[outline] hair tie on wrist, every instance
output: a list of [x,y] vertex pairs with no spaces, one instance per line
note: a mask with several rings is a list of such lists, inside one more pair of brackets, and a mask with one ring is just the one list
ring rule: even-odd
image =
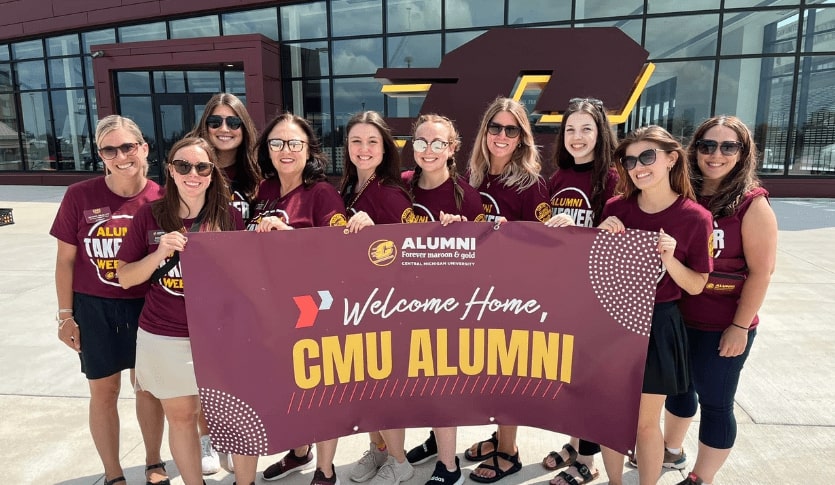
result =
[[750,331],[750,328],[739,325],[735,323],[731,323],[731,325],[741,329],[743,329],[747,331]]

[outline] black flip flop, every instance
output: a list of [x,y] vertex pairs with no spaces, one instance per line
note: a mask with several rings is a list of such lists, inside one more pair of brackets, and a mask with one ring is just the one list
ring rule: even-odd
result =
[[[488,478],[477,475],[473,472],[471,472],[470,477],[471,480],[481,483],[494,483],[509,475],[516,473],[522,469],[522,465],[519,459],[519,454],[511,455],[496,451],[492,457],[493,464],[489,465],[484,463],[480,464],[476,469],[485,469],[494,471],[495,475],[492,477]],[[501,458],[511,463],[511,467],[507,470],[502,470],[497,459]]]
[[[498,442],[497,433],[494,431],[489,439],[478,442],[476,449],[477,454],[475,455],[471,454],[469,448],[465,450],[464,455],[465,459],[472,461],[483,461],[494,456],[498,447]],[[493,451],[486,453],[482,453],[482,446],[487,443],[492,443],[493,447]]]

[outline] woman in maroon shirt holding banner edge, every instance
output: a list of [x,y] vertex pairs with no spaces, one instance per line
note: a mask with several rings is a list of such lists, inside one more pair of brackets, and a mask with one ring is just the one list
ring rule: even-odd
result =
[[[757,153],[752,135],[741,120],[733,116],[716,116],[705,121],[696,130],[687,152],[698,201],[714,215],[714,270],[703,293],[696,296],[683,296],[680,306],[687,329],[694,381],[686,394],[667,397],[664,435],[667,446],[681,449],[687,430],[697,409],[697,395],[701,414],[698,454],[693,470],[681,485],[711,483],[729,455],[736,437],[736,424],[733,413],[734,399],[742,368],[751,349],[759,320],[757,313],[763,302],[775,265],[777,241],[777,221],[767,199],[768,193],[762,188],[756,175]],[[723,282],[719,271],[728,273]]]
[[[664,455],[664,444],[660,424],[661,413],[666,396],[685,392],[691,380],[685,328],[677,304],[683,291],[692,295],[702,292],[712,267],[711,246],[712,225],[710,213],[696,203],[689,175],[689,169],[683,148],[665,129],[655,125],[635,129],[629,133],[616,149],[615,158],[620,160],[618,192],[623,194],[610,199],[604,208],[603,221],[598,227],[615,234],[623,232],[628,228],[659,232],[657,248],[662,263],[649,337],[638,419],[637,440],[640,485],[655,484],[659,477]],[[603,446],[603,459],[609,473],[622,473],[623,456]],[[610,480],[620,483],[623,477],[610,475]]]

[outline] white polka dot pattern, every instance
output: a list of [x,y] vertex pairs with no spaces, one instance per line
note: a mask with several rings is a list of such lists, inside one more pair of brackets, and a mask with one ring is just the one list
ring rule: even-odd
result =
[[222,452],[246,455],[268,455],[268,442],[266,429],[260,417],[249,405],[232,395],[222,391],[206,388],[199,388],[201,405],[212,432],[212,443],[215,449]]
[[657,233],[635,230],[627,230],[625,234],[613,234],[601,229],[592,245],[589,257],[589,276],[592,287],[598,300],[609,315],[617,322],[629,330],[644,336],[649,336],[655,296],[656,285],[660,264],[660,258],[654,250],[657,245]]

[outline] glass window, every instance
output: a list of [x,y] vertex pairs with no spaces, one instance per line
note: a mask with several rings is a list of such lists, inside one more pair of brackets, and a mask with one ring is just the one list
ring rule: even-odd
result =
[[12,54],[14,59],[28,59],[45,57],[41,40],[32,40],[23,42],[15,43],[11,45]]
[[188,88],[188,92],[192,93],[196,93],[200,92],[205,93],[217,93],[221,91],[220,71],[187,71]]
[[720,5],[720,0],[689,0],[686,2],[681,2],[681,0],[648,0],[647,13],[651,14],[660,13],[673,13],[685,11],[699,11],[719,9]]
[[[356,113],[367,110],[373,110],[384,113],[384,96],[380,91],[380,82],[373,78],[345,78],[333,80],[333,94],[335,121],[337,127],[344,127],[350,117]],[[339,147],[344,142],[341,137],[337,142]]]
[[445,28],[463,28],[487,26],[499,25],[503,25],[504,21],[504,0],[446,0],[445,7]]
[[45,65],[43,60],[36,61],[18,62],[14,66],[18,84],[20,90],[25,90],[46,89],[47,83]]
[[243,71],[225,71],[224,76],[225,85],[224,88],[225,92],[234,94],[240,98],[246,93],[245,84],[245,79]]
[[186,93],[185,71],[158,71],[153,73],[154,87],[156,93]]
[[275,41],[279,40],[278,33],[278,28],[277,11],[275,7],[268,8],[222,15],[223,35],[230,35],[259,33]]
[[641,96],[637,113],[633,113],[635,124],[627,129],[650,124],[656,124],[663,127],[676,137],[687,139],[701,121],[710,116],[711,98],[715,62],[711,61],[694,61],[663,63],[657,63],[655,71]]
[[54,88],[81,87],[83,85],[82,80],[82,66],[79,57],[73,58],[49,59],[49,64],[50,86]]
[[[89,158],[89,144],[90,132],[87,125],[87,115],[86,104],[83,90],[52,91],[52,107],[55,126],[55,135],[57,166],[58,170],[85,170],[84,154]],[[83,153],[86,145],[87,153]],[[90,159],[88,165],[93,164]]]
[[[652,59],[681,58],[712,56],[716,56],[718,14],[696,15],[676,17],[667,17],[646,19],[646,38],[644,46],[649,52]],[[671,36],[670,32],[675,32],[676,36]]]
[[811,9],[806,11],[806,19],[804,23],[803,52],[814,52],[835,51],[835,8],[820,8],[818,9]]
[[122,115],[135,121],[139,127],[145,139],[149,146],[148,160],[149,164],[149,177],[154,178],[159,176],[161,162],[158,158],[157,153],[157,142],[154,125],[153,104],[150,96],[121,96],[119,99],[119,111]]
[[119,38],[120,42],[132,42],[158,40],[163,40],[167,39],[166,22],[157,22],[149,24],[129,26],[119,28]]
[[835,56],[805,56],[800,58],[800,63],[798,67],[797,94],[795,101],[795,128],[792,132],[793,136],[793,147],[790,159],[789,175],[835,175],[835,111],[835,101],[832,96],[832,86],[835,86]]
[[365,35],[382,34],[382,4],[381,0],[331,0],[331,25],[332,35],[336,37],[342,36]]
[[[756,7],[762,5],[762,0],[725,0],[724,5],[726,9],[731,8],[745,8]],[[771,0],[768,3],[769,6],[787,5],[798,5],[800,0]],[[806,3],[814,3],[813,1],[807,0]]]
[[116,42],[115,33],[115,29],[106,29],[97,31],[82,33],[82,44],[83,50],[82,52],[86,54],[92,51],[91,46],[96,45],[111,44]]
[[48,56],[61,56],[76,55],[80,53],[79,40],[77,33],[68,35],[46,39],[47,52]]
[[319,77],[329,75],[329,60],[327,42],[322,41],[318,42],[314,42],[294,44],[281,44],[281,50],[282,60],[281,64],[283,76],[295,78],[300,77]]
[[448,53],[457,48],[469,42],[485,32],[484,30],[480,30],[476,31],[456,32],[450,32],[445,34],[445,53]]
[[[0,95],[0,170],[23,170],[22,156],[20,144],[20,137],[17,110],[15,104],[14,94],[8,92]],[[0,81],[4,84],[0,84],[0,90],[5,90],[12,87],[4,85],[7,81]]]
[[623,20],[619,20],[596,22],[592,22],[576,24],[576,27],[617,27],[638,44],[641,44],[642,19],[625,19]]
[[389,0],[387,3],[387,28],[388,32],[408,32],[430,30],[441,30],[441,0]]
[[280,7],[281,25],[281,38],[284,40],[291,40],[315,38],[323,38],[327,37],[327,20],[326,1],[317,2],[285,6]]
[[726,13],[723,20],[722,41],[722,54],[727,55],[750,54],[778,54],[795,52],[796,48],[797,26],[798,15],[797,10],[771,10],[769,11],[748,11],[736,13]]
[[571,2],[556,2],[552,0],[509,0],[508,11],[508,25],[525,24],[531,23],[569,21],[571,20]]
[[151,90],[148,72],[139,72],[123,71],[116,73],[117,84],[116,89],[119,94],[150,94]]
[[383,67],[382,38],[366,38],[364,39],[357,39],[338,41],[333,42],[332,62],[334,75],[367,74],[374,74],[378,68]]
[[170,21],[170,31],[172,39],[179,39],[220,36],[219,21],[216,15],[197,17]]
[[54,138],[48,116],[49,110],[47,93],[45,91],[21,93],[20,100],[23,117],[24,141],[24,156],[26,165],[29,170],[53,170],[57,168],[54,145]]
[[85,65],[85,86],[94,86],[94,73],[92,59],[90,56],[84,56],[83,61]]
[[441,59],[441,34],[426,34],[424,35],[400,36],[388,38],[388,51],[387,67],[410,67],[433,68],[439,66]]
[[[11,65],[7,63],[0,63],[0,92],[5,92],[12,91],[14,87],[12,81]],[[0,115],[1,117],[4,111],[0,110]]]
[[425,94],[418,96],[390,96],[386,97],[386,105],[389,116],[401,118],[414,118],[418,116],[425,100]]
[[0,44],[0,61],[6,61],[10,60],[9,50],[8,49],[8,45],[6,44]]
[[576,19],[589,19],[610,17],[623,16],[639,16],[643,14],[643,0],[621,0],[614,2],[610,0],[576,0],[575,11],[575,15]]
[[306,118],[310,123],[320,141],[327,156],[332,166],[327,169],[334,173],[333,136],[331,124],[331,107],[330,84],[328,80],[318,80],[304,81],[298,80],[291,83],[291,90],[284,101],[286,108]]

